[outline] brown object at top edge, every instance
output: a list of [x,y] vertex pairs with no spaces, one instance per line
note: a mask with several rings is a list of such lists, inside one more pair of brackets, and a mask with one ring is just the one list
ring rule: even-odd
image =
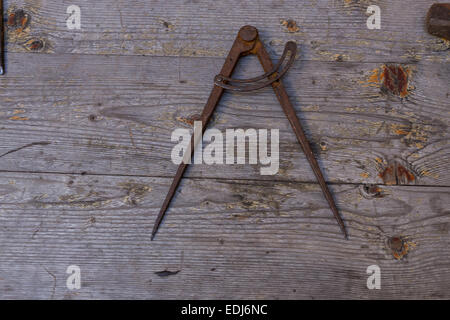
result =
[[431,34],[445,39],[450,41],[450,3],[434,3],[430,8],[427,14],[426,21],[427,31]]

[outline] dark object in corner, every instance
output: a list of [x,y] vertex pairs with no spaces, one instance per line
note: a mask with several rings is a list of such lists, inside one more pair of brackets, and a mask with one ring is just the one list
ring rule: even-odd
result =
[[450,41],[450,3],[436,3],[431,6],[428,12],[426,19],[427,31],[431,34],[445,39]]
[[3,75],[5,71],[4,64],[4,31],[3,12],[3,0],[0,0],[0,75]]
[[181,270],[173,271],[163,270],[165,271],[154,272],[154,274],[158,275],[160,277],[166,277],[178,274],[180,271]]

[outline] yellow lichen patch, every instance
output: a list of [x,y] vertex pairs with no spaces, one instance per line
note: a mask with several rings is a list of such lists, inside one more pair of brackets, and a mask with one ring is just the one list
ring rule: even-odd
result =
[[318,111],[320,110],[320,106],[316,105],[311,105],[313,106],[308,106],[302,107],[302,110],[305,111]]
[[13,112],[13,114],[22,114],[26,112],[25,110],[19,109],[15,109]]
[[380,75],[380,69],[378,68],[372,70],[372,73],[368,80],[369,83],[374,83],[376,84],[380,83],[382,75],[381,73]]
[[369,177],[369,173],[365,172],[361,173],[360,174],[361,177],[366,179],[367,178]]
[[431,177],[435,179],[438,179],[439,178],[439,174],[430,172],[429,170],[425,169],[420,171],[420,175],[423,176]]
[[390,124],[389,127],[390,131],[394,134],[403,136],[401,139],[402,142],[409,146],[412,145],[419,149],[423,148],[428,140],[429,139],[430,131],[432,131],[432,127],[425,125],[413,123],[408,125],[404,124]]
[[376,68],[370,71],[370,75],[364,80],[358,82],[361,84],[365,87],[379,87],[383,81],[384,79],[384,75],[381,68]]
[[25,121],[30,119],[27,117],[13,116],[8,119],[10,120],[18,120]]
[[398,135],[406,135],[410,132],[404,131],[406,130],[396,129],[394,132]]
[[426,126],[418,124],[413,124],[407,135],[406,135],[402,138],[402,142],[403,142],[407,145],[414,145],[416,148],[421,149],[425,147],[425,143],[429,140],[430,131],[433,129],[428,126]]

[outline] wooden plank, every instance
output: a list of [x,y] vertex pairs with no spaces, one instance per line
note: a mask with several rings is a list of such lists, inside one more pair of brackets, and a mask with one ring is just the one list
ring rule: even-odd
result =
[[[317,184],[268,181],[260,182],[233,180],[185,179],[155,241],[150,242],[151,227],[171,179],[164,178],[1,173],[0,178],[0,298],[80,299],[117,298],[157,299],[164,298],[269,299],[328,298],[449,298],[450,286],[449,187],[383,186],[382,197],[367,197],[362,186],[354,185],[331,186],[349,229],[350,241],[344,240]],[[66,288],[66,270],[69,265],[77,265],[81,267],[82,286],[80,290],[71,291]],[[381,290],[368,290],[366,268],[373,263],[381,267]],[[400,259],[396,259],[388,244],[391,237],[401,237],[409,252]],[[171,275],[157,273],[165,270],[178,273]]]
[[[0,108],[2,143],[0,147],[1,171],[62,172],[159,176],[172,176],[176,170],[169,157],[175,144],[170,140],[172,131],[178,128],[191,128],[192,117],[200,113],[212,86],[212,79],[220,68],[223,60],[210,58],[131,57],[127,56],[49,55],[9,54],[9,72],[0,83]],[[417,64],[399,66],[410,72],[407,95],[402,98],[386,91],[377,79],[382,76],[384,65],[376,63],[349,63],[297,62],[285,80],[288,91],[329,180],[333,182],[358,183],[385,183],[380,176],[386,168],[397,162],[409,170],[415,178],[414,183],[424,185],[449,185],[449,165],[448,132],[449,116],[448,81],[450,74],[450,64]],[[218,108],[212,126],[223,131],[228,128],[280,128],[280,172],[276,179],[303,181],[316,181],[272,91],[267,88],[250,94],[226,94]],[[273,179],[260,176],[259,166],[240,165],[212,167],[197,164],[190,173],[192,177],[216,177],[260,179]],[[236,76],[241,78],[245,73],[258,74],[261,68],[253,58],[242,61]]]
[[[260,28],[262,36],[270,50],[281,51],[286,41],[294,40],[301,44],[302,54],[300,59],[326,61],[407,62],[416,61],[449,62],[449,43],[427,34],[425,30],[425,15],[432,2],[426,0],[408,0],[395,2],[387,0],[368,1],[334,0],[286,0],[282,1],[262,0],[256,4],[249,1],[225,1],[220,3],[208,1],[167,1],[163,4],[157,1],[137,0],[111,2],[106,0],[91,1],[78,0],[76,4],[80,6],[82,14],[81,30],[68,30],[66,9],[72,2],[49,0],[33,1],[17,0],[8,7],[9,22],[8,37],[8,52],[30,52],[128,55],[169,56],[224,57],[239,28],[248,23]],[[374,4],[380,6],[382,19],[381,30],[369,30],[366,25],[368,6]],[[18,9],[20,17],[24,11],[28,16],[25,28],[14,19]],[[292,19],[297,26],[288,29],[285,22]]]

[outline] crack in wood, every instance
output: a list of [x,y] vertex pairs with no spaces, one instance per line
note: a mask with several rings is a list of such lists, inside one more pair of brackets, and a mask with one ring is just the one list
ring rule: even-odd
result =
[[46,141],[42,141],[40,142],[36,142],[30,143],[26,145],[22,146],[12,150],[8,151],[0,156],[0,158],[12,153],[19,151],[26,148],[38,145],[43,145],[43,146],[51,144],[51,142]]

